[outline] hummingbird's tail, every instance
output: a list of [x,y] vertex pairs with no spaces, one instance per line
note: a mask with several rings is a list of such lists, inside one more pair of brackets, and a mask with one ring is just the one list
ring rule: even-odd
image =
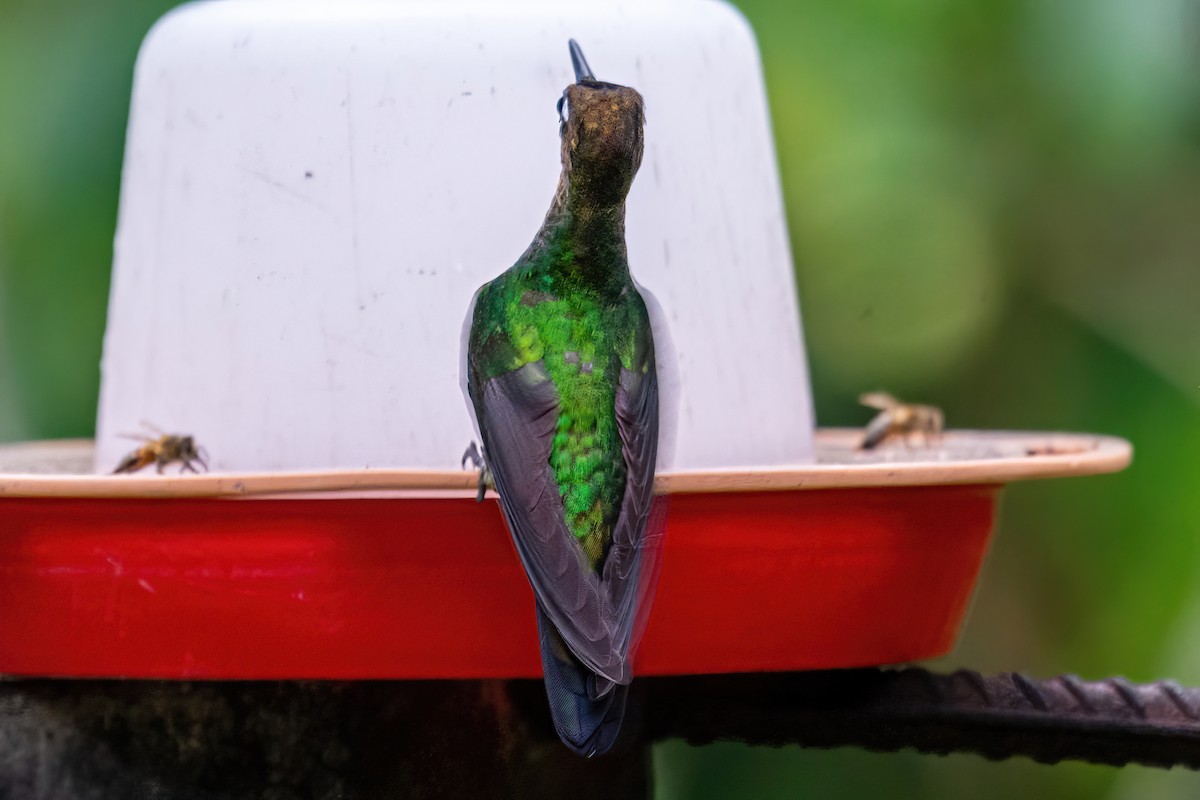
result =
[[569,651],[539,602],[537,606],[537,617],[546,691],[554,726],[561,740],[576,754],[588,757],[607,753],[616,742],[624,715],[629,686],[616,684],[596,676]]

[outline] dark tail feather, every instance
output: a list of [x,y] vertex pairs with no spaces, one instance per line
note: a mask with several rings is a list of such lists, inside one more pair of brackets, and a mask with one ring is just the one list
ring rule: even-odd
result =
[[624,714],[629,687],[605,681],[598,687],[593,673],[571,654],[538,602],[537,617],[545,683],[553,723],[560,738],[571,750],[582,756],[602,755],[610,750],[616,741]]

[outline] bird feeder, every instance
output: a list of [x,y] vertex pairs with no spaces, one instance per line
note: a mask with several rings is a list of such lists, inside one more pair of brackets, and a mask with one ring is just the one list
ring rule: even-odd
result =
[[[239,678],[454,678],[540,676],[532,598],[494,498],[475,503],[476,474],[459,467],[473,432],[459,383],[462,323],[474,289],[516,260],[539,225],[559,173],[556,101],[572,78],[565,42],[574,36],[604,79],[638,88],[648,106],[645,158],[629,199],[627,237],[632,273],[651,295],[665,412],[656,489],[669,498],[661,580],[636,669],[642,675],[828,668],[905,662],[941,655],[952,649],[991,533],[997,494],[1007,481],[1107,472],[1129,463],[1128,443],[1092,435],[949,432],[934,446],[863,454],[855,431],[815,429],[789,248],[757,46],[744,20],[726,3],[692,0],[606,4],[261,0],[191,4],[169,14],[148,34],[137,63],[121,195],[96,442],[46,442],[0,447],[1,673],[26,675]],[[193,436],[211,455],[206,474],[107,474],[134,445],[123,436],[151,424]]]

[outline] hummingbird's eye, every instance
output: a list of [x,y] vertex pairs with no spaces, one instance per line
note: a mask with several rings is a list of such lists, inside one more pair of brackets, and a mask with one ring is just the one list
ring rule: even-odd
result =
[[560,120],[560,122],[565,124],[564,109],[567,99],[565,91],[564,93],[557,102],[557,110]]

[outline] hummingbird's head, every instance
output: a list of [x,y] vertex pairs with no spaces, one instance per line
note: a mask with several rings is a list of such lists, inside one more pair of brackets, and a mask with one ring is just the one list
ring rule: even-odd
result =
[[642,160],[644,112],[643,100],[639,92],[629,87],[596,81],[577,43],[572,39],[569,44],[577,82],[568,86],[559,102],[563,164],[569,177],[572,191],[592,203],[615,204],[624,200]]

